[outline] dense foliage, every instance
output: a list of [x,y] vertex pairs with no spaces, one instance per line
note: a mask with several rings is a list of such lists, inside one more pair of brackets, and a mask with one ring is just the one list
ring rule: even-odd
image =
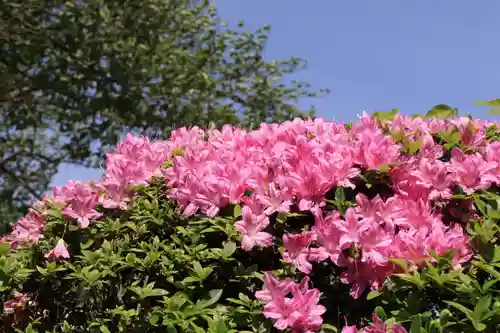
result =
[[[0,5],[0,211],[7,213],[22,209],[35,198],[41,198],[61,163],[71,163],[98,168],[103,162],[103,154],[116,145],[119,137],[130,131],[157,138],[168,136],[171,129],[188,125],[206,126],[210,121],[217,125],[236,124],[246,127],[256,127],[262,122],[274,122],[296,118],[303,113],[295,107],[297,99],[312,94],[307,83],[284,81],[286,75],[304,67],[304,61],[295,57],[285,61],[263,59],[270,27],[266,26],[249,33],[242,24],[234,28],[226,27],[209,1],[168,0],[54,1],[24,0],[20,1],[2,1]],[[2,213],[0,223],[9,218]]]
[[435,332],[500,332],[500,245],[498,239],[500,212],[500,139],[498,124],[464,117],[445,118],[455,112],[435,107],[426,118],[404,116],[394,112],[365,115],[353,125],[302,119],[281,124],[261,125],[258,130],[248,131],[230,126],[204,131],[196,127],[178,129],[165,141],[129,136],[107,158],[105,177],[92,183],[70,182],[34,206],[26,216],[13,225],[13,233],[3,239],[0,261],[0,281],[3,331],[40,332],[272,332],[289,329],[293,332]]

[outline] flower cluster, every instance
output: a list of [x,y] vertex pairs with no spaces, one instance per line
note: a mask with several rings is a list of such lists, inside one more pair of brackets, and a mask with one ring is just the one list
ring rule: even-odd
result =
[[355,325],[349,326],[345,326],[341,332],[342,333],[385,333],[389,332],[396,333],[407,333],[407,330],[399,324],[387,324],[383,321],[373,312],[372,319],[373,324],[363,329],[358,331],[357,327]]
[[161,176],[160,168],[168,157],[173,143],[165,141],[160,141],[152,142],[148,139],[143,137],[135,137],[128,133],[124,141],[120,142],[116,151],[106,155],[107,162],[104,177],[95,184],[102,194],[100,202],[103,207],[112,209],[115,208],[126,210],[133,195],[133,187],[140,184],[146,184],[149,179],[154,176]]
[[6,301],[3,305],[4,313],[7,314],[14,314],[18,311],[21,311],[30,305],[31,301],[31,296],[30,294],[14,291],[10,300]]
[[264,273],[264,290],[256,292],[256,298],[265,303],[264,314],[267,318],[271,318],[276,320],[275,327],[281,330],[291,328],[293,332],[314,332],[320,328],[323,321],[321,316],[327,309],[323,306],[317,304],[320,297],[320,291],[317,289],[308,289],[309,278],[306,277],[298,284],[291,280],[286,280],[280,281],[270,272]]
[[[329,261],[344,269],[340,280],[351,286],[351,296],[358,299],[366,289],[376,290],[398,269],[389,259],[396,258],[408,261],[414,270],[425,260],[433,260],[432,254],[442,255],[454,249],[453,266],[459,267],[471,258],[472,252],[462,222],[475,213],[474,205],[467,196],[500,184],[500,143],[487,140],[486,131],[493,123],[465,118],[447,120],[415,118],[399,115],[386,121],[364,114],[359,121],[351,125],[316,120],[296,120],[280,124],[262,124],[258,130],[248,132],[231,126],[204,131],[196,127],[176,130],[168,141],[151,141],[147,138],[128,135],[115,152],[108,154],[105,174],[101,180],[90,184],[72,182],[54,190],[54,197],[43,202],[60,205],[63,215],[83,228],[102,215],[103,208],[127,210],[134,194],[134,186],[147,183],[152,177],[163,177],[169,189],[168,197],[177,203],[185,217],[201,214],[214,218],[230,205],[242,205],[241,216],[234,224],[241,236],[241,249],[245,251],[283,244],[282,260],[307,275],[314,269],[315,263]],[[321,326],[324,308],[319,304],[320,290],[309,289],[307,276],[299,285],[291,281],[278,281],[272,274],[266,274],[264,289],[255,296],[265,303],[265,316],[274,320],[278,329],[291,328],[298,332],[313,332]],[[38,242],[43,233],[44,217],[40,209],[34,209],[14,225],[13,233],[4,239],[13,245]],[[276,235],[274,224],[277,214],[306,213],[314,216],[314,223],[301,231]],[[69,256],[62,239],[48,257],[65,259]],[[352,193],[337,205],[332,205],[331,192]],[[375,327],[365,328],[364,332],[380,332],[373,328],[382,325],[374,319]]]

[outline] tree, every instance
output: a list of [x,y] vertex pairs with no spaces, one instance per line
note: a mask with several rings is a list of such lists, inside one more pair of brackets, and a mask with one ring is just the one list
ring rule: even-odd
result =
[[72,163],[92,167],[99,166],[107,149],[115,144],[120,134],[129,131],[155,137],[163,137],[176,127],[186,125],[204,126],[210,122],[219,125],[226,123],[254,127],[263,122],[284,120],[305,114],[295,106],[298,98],[315,95],[304,82],[285,83],[285,75],[305,67],[305,62],[297,58],[281,61],[266,61],[262,56],[270,28],[266,26],[252,33],[245,30],[242,22],[237,29],[230,29],[222,22],[213,6],[207,1],[192,2],[184,0],[56,1],[42,2],[31,0],[1,2],[0,11],[0,196],[6,209],[14,204],[22,212],[29,201],[42,196],[61,163]]

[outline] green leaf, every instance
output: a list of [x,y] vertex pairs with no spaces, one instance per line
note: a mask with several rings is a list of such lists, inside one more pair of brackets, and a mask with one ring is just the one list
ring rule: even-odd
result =
[[408,263],[406,260],[399,258],[390,258],[389,261],[390,262],[398,266],[404,270],[405,272],[408,271],[409,267],[408,268]]
[[148,296],[152,297],[156,297],[163,296],[167,295],[168,293],[166,290],[158,288],[154,288],[156,289],[152,289],[149,293],[148,291]]
[[335,199],[340,202],[342,203],[346,200],[345,195],[345,191],[343,187],[337,187],[335,191]]
[[183,148],[178,147],[174,147],[171,152],[172,154],[172,156],[183,156],[185,151],[184,150]]
[[10,248],[10,245],[7,243],[0,243],[0,256],[5,255],[9,252]]
[[326,323],[325,322],[322,326],[322,331],[327,332],[339,333],[338,332],[338,328],[330,324]]
[[224,258],[228,258],[229,257],[235,252],[237,247],[235,243],[233,242],[227,242],[224,246],[222,251],[222,255]]
[[412,155],[416,153],[422,146],[422,141],[420,140],[415,141],[405,140],[404,144],[404,148],[405,148],[408,154]]
[[203,275],[203,268],[199,262],[197,261],[193,261],[192,266],[193,266],[193,270],[199,278],[200,277]]
[[475,104],[479,106],[499,107],[500,107],[500,99],[494,99],[492,100],[484,100],[476,101]]
[[450,319],[451,318],[453,317],[452,313],[447,309],[445,309],[440,312],[439,321],[441,328],[445,328],[447,325]]
[[482,289],[483,293],[488,293],[491,288],[497,283],[500,281],[498,279],[494,279],[492,280],[487,281],[483,284]]
[[444,146],[451,146],[459,144],[461,139],[461,134],[457,131],[456,130],[454,131],[440,132],[438,133],[441,138],[448,143]]
[[215,333],[227,333],[229,331],[223,319],[219,320],[216,326],[216,328]]
[[424,285],[424,281],[421,279],[420,274],[416,271],[415,271],[411,274],[396,274],[394,275],[406,281],[416,285],[417,286],[421,287]]
[[367,296],[367,300],[370,300],[375,298],[381,295],[382,294],[378,291],[371,291]]
[[488,311],[492,300],[491,295],[489,295],[482,297],[477,303],[473,312],[473,317],[476,321],[480,321],[483,319],[483,315]]
[[473,311],[460,304],[453,301],[445,300],[444,301],[445,303],[451,306],[465,314],[466,316],[471,322],[477,331],[483,331],[486,327],[487,326],[482,323],[478,322],[474,317]]
[[233,213],[234,218],[238,218],[242,216],[242,209],[241,205],[238,205],[238,204],[234,206]]
[[382,173],[386,173],[390,171],[390,166],[385,164],[381,164],[378,169],[380,169],[378,170]]
[[482,269],[490,274],[495,277],[495,278],[500,280],[500,273],[491,266],[482,262],[478,261],[472,261],[472,264]]
[[486,205],[482,199],[477,196],[474,196],[473,199],[475,204],[479,210],[482,214],[483,216],[487,215],[486,210]]
[[476,101],[475,104],[479,106],[484,106],[493,107],[489,110],[489,114],[493,114],[496,115],[500,114],[500,99],[494,99],[489,101],[485,100],[480,101]]
[[377,118],[381,121],[388,121],[393,120],[398,113],[399,113],[399,109],[393,109],[390,111],[377,111],[373,113],[373,116]]
[[200,304],[201,308],[206,308],[214,304],[219,301],[220,297],[222,296],[223,290],[224,289],[217,289],[213,290],[209,290],[211,291],[209,293],[210,299],[206,301],[202,301]]
[[492,258],[491,263],[495,263],[500,262],[500,246],[496,245],[495,245],[493,254]]
[[439,104],[435,106],[432,109],[427,112],[426,117],[431,118],[438,118],[443,119],[456,117],[458,114],[458,110],[450,107],[450,106],[443,104]]
[[176,333],[178,332],[174,325],[170,324],[167,327],[167,332],[170,333]]
[[150,315],[149,319],[149,323],[153,325],[155,325],[159,322],[160,318],[160,315],[156,313],[154,313]]
[[36,266],[37,269],[40,274],[43,275],[43,276],[48,274],[48,270],[39,266]]
[[380,319],[384,321],[387,320],[387,315],[385,311],[381,306],[377,306],[375,309],[375,312]]
[[413,317],[409,333],[420,333],[420,332],[422,325],[421,319],[420,315],[417,315]]
[[111,333],[110,331],[106,326],[102,325],[100,327],[100,331],[103,333]]

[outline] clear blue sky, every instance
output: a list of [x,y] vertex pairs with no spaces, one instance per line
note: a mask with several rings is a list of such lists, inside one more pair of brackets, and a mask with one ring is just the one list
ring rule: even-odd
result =
[[[272,29],[266,55],[268,59],[281,59],[291,56],[298,56],[308,60],[308,69],[297,74],[295,78],[311,82],[317,88],[328,87],[332,93],[326,98],[314,101],[320,117],[339,121],[351,121],[364,110],[370,111],[397,108],[406,113],[423,113],[436,104],[445,103],[481,118],[493,118],[487,115],[487,109],[475,106],[474,100],[500,98],[500,0],[418,0],[408,1],[380,0],[216,0],[222,18],[232,25],[242,18],[250,30],[269,23]],[[99,177],[100,171],[64,166],[53,181],[53,185],[62,185],[70,179],[87,180]]]

